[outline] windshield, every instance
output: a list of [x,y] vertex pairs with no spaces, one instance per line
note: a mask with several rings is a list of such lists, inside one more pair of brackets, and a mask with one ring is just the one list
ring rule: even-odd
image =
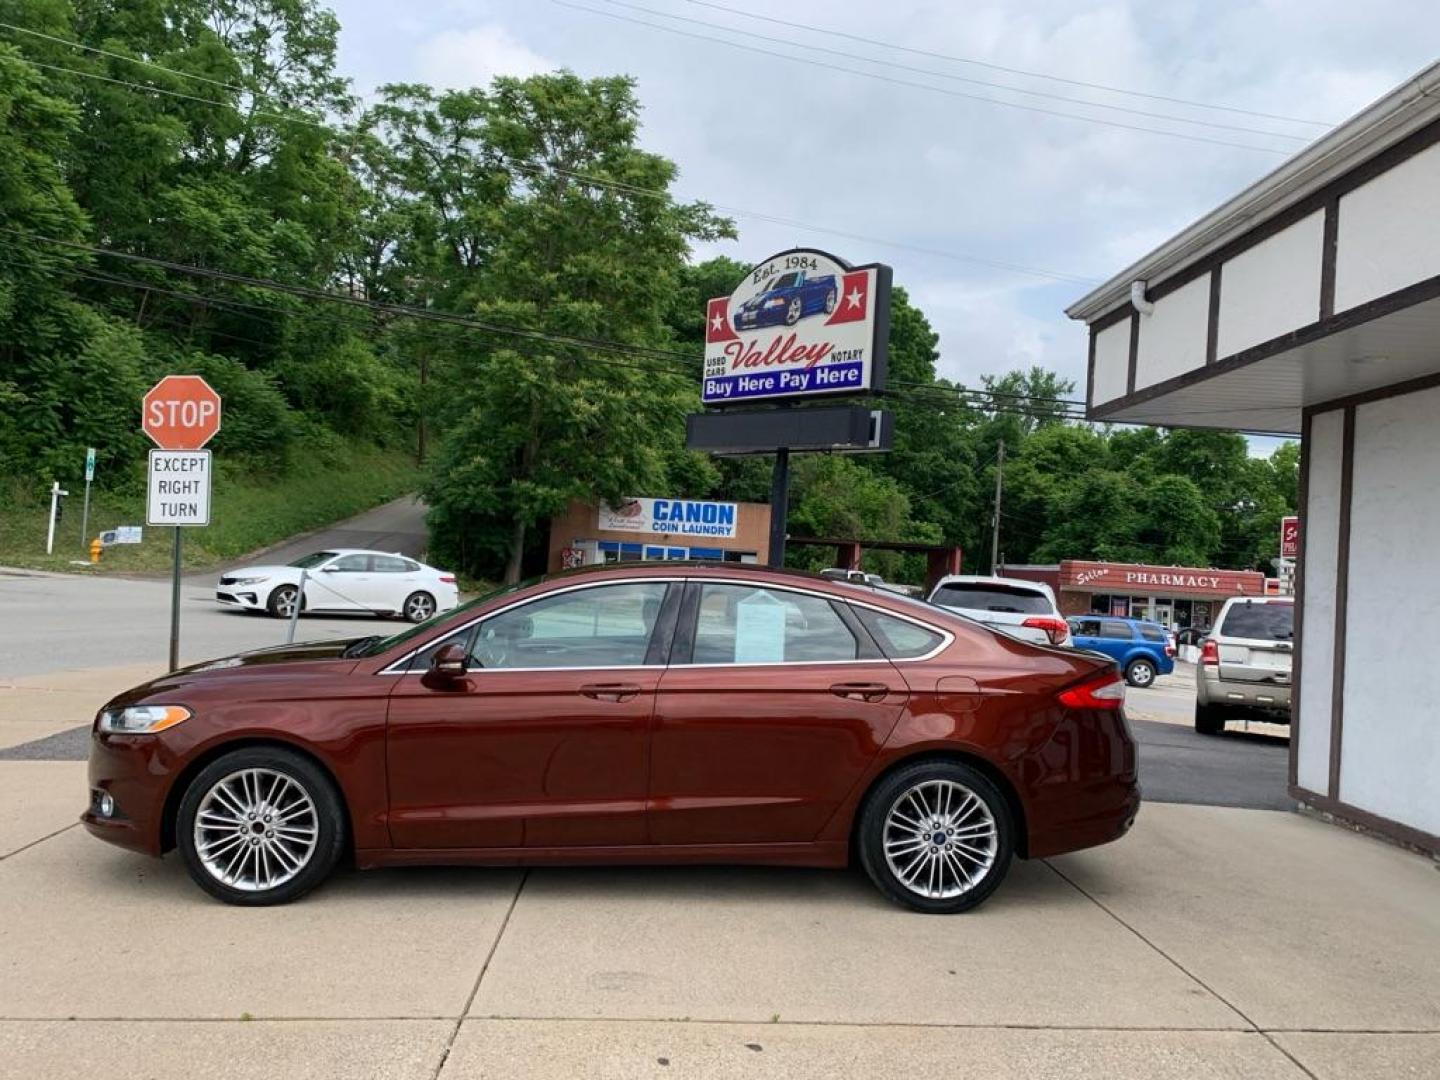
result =
[[[429,619],[389,637],[377,638],[365,646],[362,651],[348,654],[357,657],[376,655],[404,643],[425,632],[441,621],[449,619],[495,598],[527,587],[541,581],[544,577],[534,577],[513,585],[499,587],[484,593],[450,610],[434,615]],[[350,647],[357,648],[359,641]]]
[[1043,593],[988,583],[953,583],[942,585],[931,599],[932,603],[947,607],[970,610],[1020,614],[1052,614],[1050,601]]
[[798,272],[789,272],[778,276],[771,281],[767,287],[767,291],[791,287],[799,283],[799,276]]
[[293,567],[300,568],[308,568],[313,567],[334,557],[337,553],[333,551],[320,551],[302,557],[287,564]]
[[1293,603],[1242,603],[1232,606],[1218,632],[1221,636],[1256,640],[1289,641],[1293,638]]

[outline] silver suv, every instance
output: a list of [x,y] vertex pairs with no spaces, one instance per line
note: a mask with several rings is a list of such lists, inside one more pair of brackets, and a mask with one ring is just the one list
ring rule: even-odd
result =
[[1197,700],[1194,725],[1197,732],[1209,735],[1222,734],[1227,719],[1247,717],[1288,724],[1291,716],[1291,684],[1294,626],[1294,604],[1291,598],[1265,597],[1261,598],[1232,598],[1226,602],[1212,632],[1202,643],[1197,678]]

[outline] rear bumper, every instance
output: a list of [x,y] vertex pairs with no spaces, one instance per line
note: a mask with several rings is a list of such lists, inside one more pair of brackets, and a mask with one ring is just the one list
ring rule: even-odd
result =
[[1138,780],[1138,752],[1121,710],[1065,710],[1049,741],[1028,766],[1038,774],[1029,786],[1025,803],[1027,834],[1026,857],[1041,858],[1104,844],[1117,839],[1128,832],[1138,812],[1141,796]]
[[1044,828],[1031,830],[1026,855],[1030,858],[1042,858],[1106,844],[1124,836],[1132,826],[1140,808],[1141,790],[1137,780],[1096,785],[1079,795],[1091,807],[1100,806],[1084,814]]
[[1222,679],[1215,670],[1202,667],[1197,682],[1197,701],[1203,705],[1214,705],[1256,710],[1283,715],[1288,719],[1291,709],[1292,685],[1288,679],[1282,682],[1271,679],[1261,681]]

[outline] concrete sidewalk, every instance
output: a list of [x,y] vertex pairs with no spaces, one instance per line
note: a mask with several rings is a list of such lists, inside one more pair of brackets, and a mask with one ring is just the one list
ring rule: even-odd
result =
[[1008,881],[980,911],[951,918],[917,916],[885,903],[858,873],[726,868],[485,870],[423,869],[344,873],[301,903],[284,908],[234,909],[213,902],[190,883],[176,857],[153,861],[100,844],[72,823],[85,798],[82,761],[0,761],[0,1077],[245,1077],[524,1078],[617,1077],[1273,1078],[1430,1077],[1440,1075],[1440,876],[1431,860],[1290,813],[1146,804],[1131,836],[1114,845],[1045,862],[1016,864]]

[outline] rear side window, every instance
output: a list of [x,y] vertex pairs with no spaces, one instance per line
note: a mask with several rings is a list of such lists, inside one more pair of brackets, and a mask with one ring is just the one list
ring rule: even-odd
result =
[[1293,639],[1293,604],[1279,604],[1241,603],[1233,605],[1225,616],[1218,633],[1223,636],[1258,640],[1289,641]]
[[963,583],[953,583],[940,586],[930,602],[940,606],[1003,613],[1052,615],[1050,602],[1044,594],[1029,590],[984,583],[969,584]]
[[1101,621],[1101,637],[1123,640],[1130,640],[1134,637],[1129,623],[1118,620],[1107,619]]
[[1139,629],[1142,638],[1148,641],[1157,642],[1163,642],[1167,640],[1167,634],[1159,627],[1141,625]]
[[702,586],[693,651],[693,664],[735,664],[853,661],[858,655],[858,642],[830,601],[814,595],[743,585],[706,583]]
[[865,627],[876,640],[885,656],[891,659],[905,659],[923,656],[937,649],[944,639],[941,634],[905,620],[864,608],[853,608]]

